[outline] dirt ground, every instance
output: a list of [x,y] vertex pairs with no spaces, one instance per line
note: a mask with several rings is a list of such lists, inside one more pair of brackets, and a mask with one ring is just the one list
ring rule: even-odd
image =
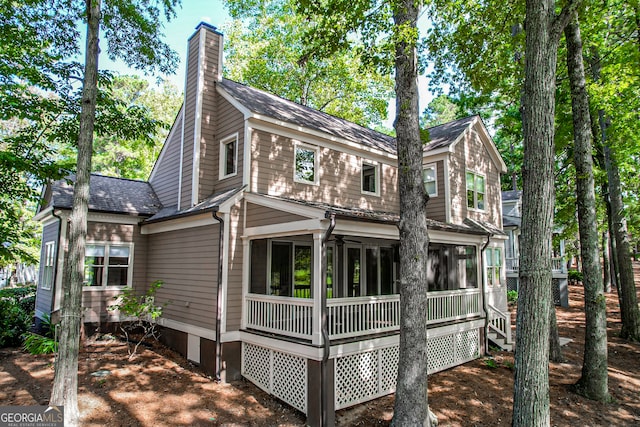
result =
[[[197,368],[175,353],[162,347],[142,348],[132,361],[127,360],[126,345],[119,340],[100,338],[86,341],[79,360],[79,403],[84,426],[302,426],[305,420],[302,414],[266,394],[247,381],[219,384],[201,373]],[[571,392],[570,387],[580,376],[584,338],[583,292],[581,286],[570,286],[570,307],[557,309],[560,336],[573,340],[562,348],[566,363],[550,364],[550,381],[551,425],[556,426],[640,426],[640,345],[627,343],[617,337],[620,330],[617,294],[607,295],[609,351],[609,387],[614,403],[604,404],[590,401]],[[513,388],[512,353],[494,352],[491,360],[484,358],[429,376],[429,403],[441,426],[510,426]],[[49,356],[33,356],[16,349],[2,349],[0,353],[0,405],[43,405],[48,403],[53,376],[53,358]],[[340,426],[388,425],[392,417],[394,398],[389,396],[336,412],[336,423]],[[636,264],[636,278],[640,277],[640,270]]]

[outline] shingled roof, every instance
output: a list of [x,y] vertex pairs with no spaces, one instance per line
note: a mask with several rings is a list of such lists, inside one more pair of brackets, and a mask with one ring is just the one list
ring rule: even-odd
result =
[[[122,213],[134,215],[149,216],[153,215],[159,211],[161,204],[151,186],[148,182],[128,179],[109,177],[91,173],[90,186],[90,197],[88,207],[90,211],[110,213]],[[51,199],[48,205],[54,208],[71,209],[73,205],[73,185],[76,176],[72,176],[67,179],[56,181],[51,184]]]
[[455,120],[438,126],[432,127],[428,129],[429,135],[429,142],[425,147],[424,151],[429,151],[448,146],[456,141],[461,134],[465,132],[468,127],[477,119],[479,119],[479,116],[475,115],[464,118]]
[[219,83],[222,88],[237,101],[253,113],[292,124],[319,131],[363,145],[389,153],[396,154],[395,138],[345,120],[257,89],[223,78]]

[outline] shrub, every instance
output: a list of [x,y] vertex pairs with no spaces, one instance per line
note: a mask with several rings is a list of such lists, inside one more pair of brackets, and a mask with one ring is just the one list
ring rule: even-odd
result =
[[569,281],[574,283],[583,281],[583,274],[581,271],[577,270],[569,270],[568,273],[568,277]]
[[507,292],[507,299],[508,303],[513,303],[517,302],[518,294],[519,293],[515,290],[511,290]]
[[56,334],[56,326],[51,323],[50,316],[47,315],[43,320],[43,326],[44,336],[33,332],[28,332],[23,335],[24,342],[23,343],[23,349],[32,354],[48,354],[57,353],[58,345]]
[[[152,283],[147,291],[144,295],[139,296],[135,294],[132,288],[125,288],[121,295],[114,297],[116,304],[109,306],[107,310],[118,310],[121,316],[126,317],[121,323],[120,328],[126,338],[128,346],[129,359],[133,358],[139,346],[146,338],[151,337],[157,340],[159,337],[156,320],[162,315],[163,308],[166,304],[162,306],[155,305],[155,295],[157,291],[162,285],[163,281],[157,281]],[[131,347],[130,334],[138,332],[141,332],[141,336],[134,344],[133,350]]]
[[36,289],[34,285],[17,288],[5,288],[0,290],[0,347],[19,346],[22,341],[22,336],[32,325],[33,314],[35,309],[35,295]]

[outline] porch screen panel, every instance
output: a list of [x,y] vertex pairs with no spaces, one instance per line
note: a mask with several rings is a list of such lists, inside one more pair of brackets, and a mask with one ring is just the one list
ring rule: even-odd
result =
[[366,259],[365,263],[366,267],[366,295],[378,295],[378,248],[367,248],[365,251],[365,255]]
[[326,297],[331,298],[335,297],[334,292],[334,247],[329,245],[326,249],[326,262],[327,266],[326,275],[326,283],[327,293]]
[[258,294],[267,294],[267,240],[265,239],[251,241],[250,280],[250,292]]
[[360,296],[360,288],[361,282],[360,273],[361,269],[360,252],[360,248],[347,248],[347,296],[349,297]]
[[294,291],[293,296],[300,298],[311,298],[311,246],[302,246],[296,245],[294,253]]
[[292,273],[291,264],[292,246],[290,243],[286,243],[272,242],[271,265],[271,271],[270,294],[278,296],[289,296],[292,283]]
[[456,265],[459,284],[458,289],[477,288],[477,268],[476,251],[474,246],[456,246],[456,257],[457,261]]
[[390,295],[395,293],[394,287],[393,262],[394,256],[393,249],[384,247],[380,249],[380,279],[381,295]]

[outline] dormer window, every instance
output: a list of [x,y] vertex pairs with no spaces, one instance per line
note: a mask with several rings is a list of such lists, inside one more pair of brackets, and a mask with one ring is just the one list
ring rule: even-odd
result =
[[423,172],[423,180],[425,191],[430,197],[438,196],[437,189],[437,180],[436,165],[434,164],[424,165]]
[[237,155],[238,135],[237,133],[220,140],[220,180],[237,174]]
[[467,204],[468,208],[481,211],[485,210],[485,177],[468,171],[466,173]]
[[294,181],[304,183],[318,185],[318,153],[319,155],[318,147],[309,146],[304,144],[296,144],[294,150],[295,151],[294,158]]
[[361,186],[362,193],[370,194],[375,195],[379,195],[379,165],[373,162],[362,162],[361,176],[362,188]]

